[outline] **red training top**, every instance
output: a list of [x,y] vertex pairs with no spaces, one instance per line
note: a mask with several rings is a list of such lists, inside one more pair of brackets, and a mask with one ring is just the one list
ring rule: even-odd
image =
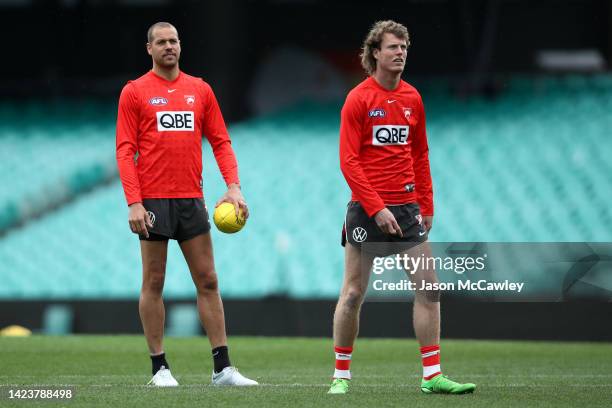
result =
[[120,95],[116,133],[116,155],[120,176],[128,205],[149,198],[202,198],[202,134],[205,134],[212,147],[218,165],[226,183],[239,183],[237,164],[230,140],[218,103],[210,86],[200,78],[193,77],[182,72],[174,81],[169,81],[150,71],[139,78],[126,84]]
[[421,215],[433,215],[433,193],[428,154],[424,109],[421,97],[415,88],[402,80],[395,90],[389,91],[380,86],[372,76],[357,85],[348,95],[341,113],[340,142],[340,166],[346,180],[352,191],[352,201],[359,201],[370,218],[386,206],[415,202],[419,203]]

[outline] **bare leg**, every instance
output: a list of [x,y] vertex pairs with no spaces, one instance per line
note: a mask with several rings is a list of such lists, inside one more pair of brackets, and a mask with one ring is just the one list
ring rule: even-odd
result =
[[360,250],[347,242],[345,248],[345,268],[343,285],[341,291],[334,315],[334,325],[333,329],[334,339],[334,345],[342,347],[352,347],[359,330],[359,317],[361,306],[363,302],[369,279],[371,268],[371,257],[362,262]]
[[160,354],[163,350],[163,339],[164,331],[165,313],[162,295],[164,285],[167,254],[167,241],[140,241],[143,270],[143,277],[140,297],[139,302],[139,311],[142,324],[148,347],[151,354]]
[[187,262],[193,280],[197,290],[197,304],[200,320],[208,336],[212,348],[227,345],[223,306],[218,287],[217,275],[215,270],[212,243],[210,233],[199,235],[193,238],[180,243],[180,247]]
[[[418,341],[421,347],[430,345],[439,344],[440,338],[440,312],[439,291],[419,290],[423,281],[430,283],[437,282],[437,277],[434,269],[425,267],[419,268],[410,278],[416,285],[415,297],[413,309],[413,321],[415,333]],[[408,251],[409,256],[419,257],[423,253],[427,259],[432,255],[430,244],[426,242],[415,247]]]

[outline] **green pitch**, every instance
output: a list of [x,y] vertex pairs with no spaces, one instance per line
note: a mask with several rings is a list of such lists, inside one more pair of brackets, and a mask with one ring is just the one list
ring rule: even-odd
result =
[[[458,407],[547,406],[554,407],[579,405],[584,407],[609,406],[612,400],[612,344],[534,342],[460,341],[445,340],[442,344],[442,369],[452,378],[476,383],[478,387],[474,395],[422,395],[419,389],[421,371],[417,343],[413,340],[381,340],[359,339],[353,356],[352,371],[354,378],[348,395],[327,395],[333,368],[332,343],[330,339],[246,338],[231,337],[229,346],[232,362],[245,374],[263,384],[255,388],[216,388],[209,385],[212,365],[207,338],[167,338],[165,348],[173,373],[181,385],[175,389],[155,389],[144,386],[150,378],[150,365],[143,336],[90,336],[44,337],[35,336],[28,338],[0,338],[0,384],[19,386],[31,384],[74,385],[75,400],[60,404],[67,407],[100,406],[119,408],[132,406],[145,407],[238,407],[302,406],[359,407],[399,406],[410,407]],[[4,386],[1,406],[58,406],[49,402],[8,402]]]

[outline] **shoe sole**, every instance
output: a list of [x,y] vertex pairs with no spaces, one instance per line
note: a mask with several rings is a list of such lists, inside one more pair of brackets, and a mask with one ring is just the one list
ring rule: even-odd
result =
[[[443,393],[435,393],[438,394],[459,395],[469,394],[474,393],[475,389],[476,388],[470,388],[472,389],[467,389],[459,392]],[[421,388],[422,393],[427,394],[434,394],[435,392],[427,388]]]

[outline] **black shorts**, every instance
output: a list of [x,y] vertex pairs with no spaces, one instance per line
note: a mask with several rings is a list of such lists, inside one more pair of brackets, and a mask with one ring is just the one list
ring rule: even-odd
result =
[[180,242],[190,239],[198,235],[208,233],[211,228],[208,212],[204,202],[202,198],[161,198],[157,199],[144,199],[143,204],[148,213],[153,225],[152,228],[147,227],[149,234],[149,239],[144,236],[139,236],[140,240],[155,241],[161,241],[170,239],[174,239]]
[[422,222],[422,218],[418,203],[411,203],[400,205],[392,205],[386,206],[394,215],[402,231],[403,236],[389,235],[382,232],[376,224],[374,217],[369,217],[359,202],[351,201],[347,206],[347,211],[342,233],[341,243],[344,247],[347,241],[358,248],[363,247],[376,253],[393,254],[405,250],[426,241],[428,234]]

